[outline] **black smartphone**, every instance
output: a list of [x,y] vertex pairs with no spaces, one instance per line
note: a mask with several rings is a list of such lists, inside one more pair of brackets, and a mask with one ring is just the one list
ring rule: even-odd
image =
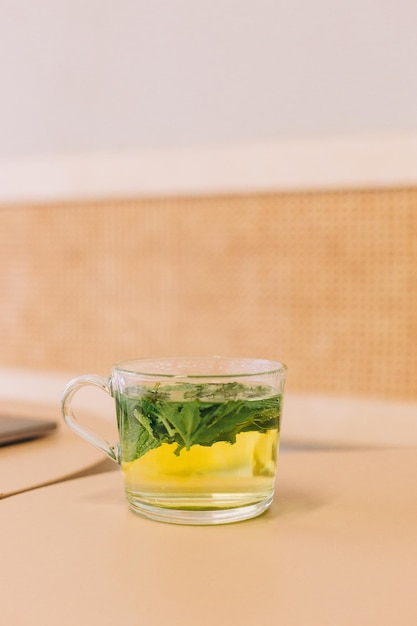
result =
[[50,420],[36,418],[16,417],[0,415],[0,445],[7,445],[13,443],[21,442],[45,436],[53,432],[57,427],[57,423]]

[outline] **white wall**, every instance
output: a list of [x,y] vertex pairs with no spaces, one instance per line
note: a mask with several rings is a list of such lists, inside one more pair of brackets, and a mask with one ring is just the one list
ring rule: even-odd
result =
[[219,146],[286,145],[306,142],[313,146],[350,138],[394,138],[398,146],[398,138],[411,141],[413,159],[417,132],[417,85],[415,63],[417,56],[417,2],[410,0],[251,0],[21,0],[0,0],[0,163],[3,167],[0,191],[6,198],[16,167],[25,162],[26,169],[43,160],[122,154],[143,154]]

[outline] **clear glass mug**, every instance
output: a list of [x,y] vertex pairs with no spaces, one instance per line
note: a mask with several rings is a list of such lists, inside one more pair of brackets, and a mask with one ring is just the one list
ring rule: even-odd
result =
[[[143,516],[160,521],[187,524],[215,524],[239,521],[259,515],[269,507],[273,499],[284,387],[287,369],[283,363],[268,360],[214,357],[176,357],[130,360],[114,364],[110,378],[93,375],[79,376],[68,383],[62,396],[62,413],[67,425],[77,434],[101,450],[122,467],[127,501],[132,509]],[[95,385],[110,394],[115,400],[119,442],[113,445],[80,424],[72,409],[72,397],[84,385]]]

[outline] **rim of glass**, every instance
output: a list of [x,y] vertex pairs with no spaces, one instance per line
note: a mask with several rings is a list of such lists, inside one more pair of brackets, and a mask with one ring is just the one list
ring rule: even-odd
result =
[[[213,355],[213,356],[152,357],[148,358],[127,359],[116,362],[112,367],[118,371],[142,376],[175,379],[240,378],[277,374],[283,374],[287,372],[288,368],[283,362],[266,359],[247,357],[227,357]],[[141,363],[145,364],[160,361],[167,361],[176,362],[190,360],[205,360],[213,361],[246,361],[254,364],[258,363],[264,366],[249,372],[234,373],[232,370],[227,373],[200,373],[196,374],[188,373],[178,373],[141,371],[140,366]],[[133,367],[133,364],[137,364],[137,366]]]

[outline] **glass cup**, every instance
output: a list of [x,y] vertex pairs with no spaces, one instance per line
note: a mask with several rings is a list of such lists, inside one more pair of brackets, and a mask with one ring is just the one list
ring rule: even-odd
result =
[[[287,369],[284,363],[258,359],[211,357],[177,357],[132,360],[116,363],[109,378],[93,375],[79,376],[68,383],[62,396],[62,412],[65,421],[74,432],[104,452],[122,467],[127,501],[132,509],[143,516],[165,522],[185,524],[217,524],[239,521],[260,515],[269,507],[273,499],[284,387]],[[79,389],[87,385],[97,386],[112,396],[115,402],[119,442],[114,445],[79,424],[72,407],[72,398]]]

